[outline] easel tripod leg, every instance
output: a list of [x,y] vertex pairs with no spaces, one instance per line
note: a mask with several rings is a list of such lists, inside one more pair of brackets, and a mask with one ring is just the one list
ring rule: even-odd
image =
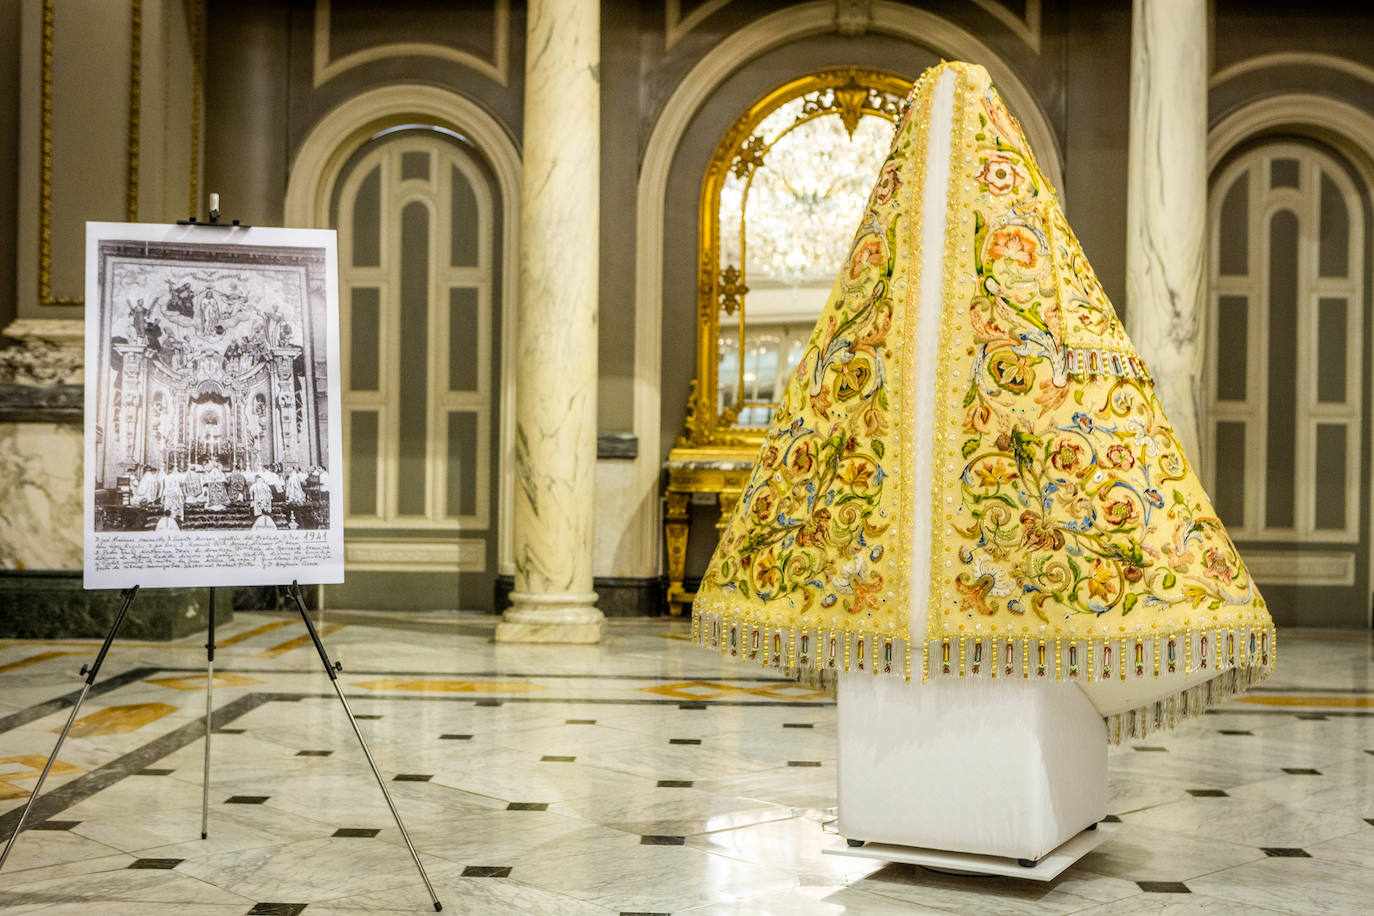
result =
[[214,677],[215,627],[215,588],[209,588],[207,662],[206,700],[205,715],[205,739],[202,796],[202,822],[201,837],[205,840],[208,836],[208,804],[210,776],[212,721],[212,697]]
[[91,686],[87,683],[83,688],[80,696],[74,705],[69,717],[60,734],[56,744],[44,767],[34,788],[31,793],[12,834],[0,856],[0,869],[2,869],[24,825],[25,820],[41,789],[48,774]]
[[442,905],[436,895],[422,863],[390,795],[383,778],[375,762],[337,679],[337,675],[341,667],[331,662],[314,625],[305,607],[299,585],[294,581],[289,590],[339,699],[387,804],[430,896],[436,911],[442,911]]
[[0,871],[4,865],[24,826],[24,822],[32,808],[70,730],[75,721],[117,632],[138,590],[138,585],[122,590],[123,603],[94,662],[89,668],[83,666],[80,673],[87,676],[83,688],[33,789],[20,815],[13,832],[0,856]]

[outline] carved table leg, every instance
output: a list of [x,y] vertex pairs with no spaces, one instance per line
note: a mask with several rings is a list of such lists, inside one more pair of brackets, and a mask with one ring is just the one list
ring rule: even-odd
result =
[[671,616],[680,616],[687,596],[683,587],[685,572],[689,522],[688,504],[690,493],[669,490],[666,494],[665,532],[668,566],[668,586],[667,599]]
[[723,536],[730,522],[736,505],[742,494],[742,490],[734,489],[724,489],[717,495],[720,509],[720,517],[716,524],[717,531]]

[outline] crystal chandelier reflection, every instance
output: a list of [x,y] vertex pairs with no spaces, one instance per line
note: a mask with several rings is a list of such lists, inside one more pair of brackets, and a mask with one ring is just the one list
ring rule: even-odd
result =
[[893,124],[885,118],[868,114],[860,118],[851,137],[837,113],[807,120],[778,138],[754,173],[747,190],[745,230],[746,274],[752,281],[769,280],[793,287],[831,282],[842,263],[873,181],[888,151]]

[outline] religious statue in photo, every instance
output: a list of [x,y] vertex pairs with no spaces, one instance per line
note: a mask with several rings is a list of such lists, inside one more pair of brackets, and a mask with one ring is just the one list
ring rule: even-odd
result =
[[1020,128],[979,66],[951,63],[928,70],[914,89],[827,304],[789,381],[749,481],[719,542],[694,603],[694,637],[729,656],[787,669],[891,675],[921,682],[974,677],[1080,683],[1106,721],[1109,738],[1144,734],[1223,701],[1269,673],[1275,663],[1275,633],[1266,605],[1173,432],[1147,366],[1128,339]]

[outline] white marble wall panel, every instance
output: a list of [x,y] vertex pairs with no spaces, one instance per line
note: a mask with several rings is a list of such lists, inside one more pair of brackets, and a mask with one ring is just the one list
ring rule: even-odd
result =
[[81,429],[75,425],[48,423],[0,423],[0,567],[36,569],[80,569],[83,557],[80,521],[82,517],[81,475],[83,463]]

